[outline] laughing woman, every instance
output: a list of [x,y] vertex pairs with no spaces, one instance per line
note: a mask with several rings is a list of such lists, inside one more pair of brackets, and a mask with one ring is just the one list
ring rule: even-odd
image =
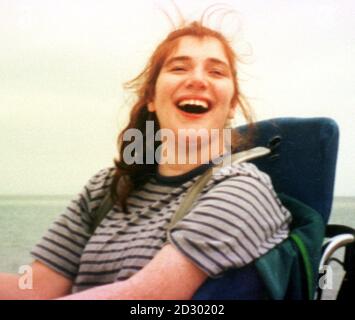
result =
[[[249,118],[239,90],[236,74],[236,55],[223,34],[194,22],[170,33],[156,49],[142,73],[130,83],[136,88],[137,100],[131,112],[129,124],[118,137],[119,155],[114,167],[102,170],[90,179],[84,188],[52,226],[33,251],[33,290],[18,290],[16,276],[1,275],[1,296],[9,298],[124,299],[190,299],[207,278],[215,278],[233,268],[241,268],[263,255],[285,239],[289,232],[290,214],[281,204],[274,191],[269,177],[248,162],[228,166],[227,175],[213,175],[186,216],[172,228],[168,229],[172,217],[187,193],[188,188],[213,164],[213,160],[228,153],[223,142],[223,130],[238,108]],[[153,150],[147,148],[149,136],[145,131],[147,121],[152,121],[154,133],[164,129],[177,138],[182,129],[197,132],[202,129],[219,133],[207,143],[195,143],[195,152],[199,161],[161,161],[154,159],[153,163],[140,163],[128,161],[125,151],[130,143],[123,138],[130,128],[143,132],[143,152],[145,160],[149,152],[160,150],[158,144],[153,144]],[[90,231],[94,220],[94,213],[109,192],[115,203],[92,235]],[[182,147],[176,141],[167,145],[168,151],[181,156],[191,145]],[[232,137],[233,150],[243,144],[245,139],[241,136]],[[207,154],[209,159],[205,163],[200,159]]]

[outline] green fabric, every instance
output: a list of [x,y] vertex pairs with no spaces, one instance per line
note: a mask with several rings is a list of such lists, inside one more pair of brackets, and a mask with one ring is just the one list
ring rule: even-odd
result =
[[105,217],[109,211],[113,208],[114,204],[113,200],[111,196],[110,190],[109,190],[102,201],[102,202],[98,209],[94,212],[93,217],[93,221],[89,231],[93,235],[95,231],[101,222]]
[[283,194],[279,194],[279,197],[284,206],[291,212],[293,219],[291,226],[290,237],[263,256],[256,261],[255,265],[269,293],[270,298],[276,300],[285,299],[312,299],[316,289],[317,282],[318,267],[321,256],[321,248],[324,236],[325,226],[319,213],[297,200]]
[[299,250],[302,257],[305,269],[306,280],[307,282],[308,295],[308,299],[311,300],[313,296],[312,288],[314,280],[314,276],[313,274],[312,267],[308,253],[308,251],[303,242],[303,240],[296,234],[294,233],[290,235],[291,239],[295,242]]

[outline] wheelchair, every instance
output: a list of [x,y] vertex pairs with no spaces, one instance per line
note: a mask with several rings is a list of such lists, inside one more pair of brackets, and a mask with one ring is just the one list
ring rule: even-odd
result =
[[[270,155],[250,161],[261,170],[270,175],[276,192],[290,198],[298,205],[303,209],[311,213],[318,221],[309,223],[317,240],[309,243],[310,261],[304,261],[304,248],[287,243],[288,249],[295,251],[296,257],[292,257],[296,262],[297,266],[288,263],[288,257],[280,259],[280,253],[284,248],[278,248],[278,252],[269,254],[273,256],[264,263],[263,268],[267,272],[260,272],[260,266],[261,262],[257,261],[242,268],[228,271],[219,278],[207,280],[194,295],[193,300],[262,300],[266,299],[283,300],[322,299],[324,279],[328,276],[327,272],[330,262],[335,261],[341,263],[345,271],[345,275],[336,299],[343,300],[351,300],[355,295],[355,230],[347,226],[333,225],[327,225],[330,217],[332,205],[338,148],[339,132],[338,126],[334,120],[322,117],[312,118],[300,118],[284,117],[257,122],[253,146],[261,146],[268,147],[271,151]],[[345,249],[344,261],[338,261],[333,255],[341,248]],[[247,126],[235,128],[241,134],[246,132]]]

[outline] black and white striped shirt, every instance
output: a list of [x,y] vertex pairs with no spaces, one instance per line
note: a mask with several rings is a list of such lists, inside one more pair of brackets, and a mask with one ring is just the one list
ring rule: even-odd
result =
[[169,231],[168,226],[171,219],[192,183],[207,169],[206,165],[197,168],[184,175],[173,177],[163,177],[158,174],[138,189],[133,191],[127,199],[128,213],[123,213],[118,203],[107,215],[91,237],[89,230],[93,212],[100,204],[111,184],[115,168],[107,168],[92,177],[79,194],[59,217],[31,253],[34,258],[74,281],[73,292],[77,292],[91,287],[127,279],[144,267],[168,241],[211,277],[217,277],[226,270],[241,267],[260,257],[288,236],[291,215],[282,205],[274,191],[269,176],[257,169],[252,163],[242,163],[223,168],[223,173],[213,175],[189,213]]

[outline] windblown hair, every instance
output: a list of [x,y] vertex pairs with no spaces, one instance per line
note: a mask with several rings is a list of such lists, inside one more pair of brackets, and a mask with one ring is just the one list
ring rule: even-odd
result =
[[[149,164],[127,164],[123,156],[124,150],[131,142],[123,140],[124,133],[128,130],[133,128],[140,130],[143,136],[143,155],[140,155],[145,159],[146,151],[155,152],[161,142],[154,142],[154,150],[146,150],[146,131],[145,133],[146,121],[154,121],[154,135],[160,128],[155,112],[149,112],[147,106],[149,102],[153,101],[155,94],[155,86],[160,72],[166,59],[177,47],[181,38],[185,36],[191,36],[199,38],[211,37],[219,40],[222,45],[229,63],[233,75],[234,91],[234,95],[232,99],[232,105],[238,106],[241,110],[250,128],[249,133],[253,131],[253,123],[248,104],[240,92],[237,77],[237,70],[236,65],[237,57],[228,40],[219,32],[204,26],[201,22],[194,21],[171,32],[156,48],[143,71],[136,77],[127,83],[126,87],[134,90],[137,99],[130,113],[129,123],[118,136],[118,144],[119,156],[115,163],[116,170],[111,187],[111,194],[114,200],[120,203],[125,212],[127,208],[126,200],[132,190],[142,185],[146,182],[156,173],[157,167],[157,163]],[[248,134],[244,136],[239,135],[236,130],[232,130],[232,150],[241,149],[245,146],[250,143],[252,134]]]

